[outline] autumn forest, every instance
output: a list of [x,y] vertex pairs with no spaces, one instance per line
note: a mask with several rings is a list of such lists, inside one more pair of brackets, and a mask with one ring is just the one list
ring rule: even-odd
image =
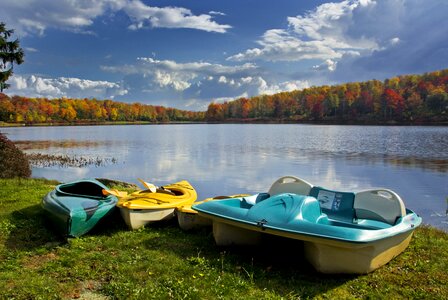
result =
[[408,75],[391,78],[383,81],[373,80],[328,86],[311,87],[306,89],[269,95],[262,95],[249,98],[242,98],[223,103],[211,103],[206,112],[195,112],[138,103],[126,103],[108,100],[62,98],[58,99],[32,98],[17,96],[10,97],[0,92],[0,122],[28,124],[47,123],[63,124],[117,122],[199,122],[203,121],[214,122],[319,122],[380,124],[385,123],[448,123],[448,69],[419,75]]

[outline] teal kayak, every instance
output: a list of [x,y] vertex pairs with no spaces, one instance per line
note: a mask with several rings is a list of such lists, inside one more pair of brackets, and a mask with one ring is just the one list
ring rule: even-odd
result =
[[287,176],[288,180],[282,179],[273,184],[268,193],[262,193],[247,197],[211,201],[191,206],[201,216],[213,220],[213,233],[217,245],[246,244],[258,244],[261,234],[271,234],[304,241],[305,255],[317,270],[324,273],[368,273],[383,265],[402,252],[409,243],[413,232],[421,223],[421,218],[412,211],[405,208],[402,199],[391,190],[381,189],[363,191],[355,193],[335,191],[312,185],[295,177]]
[[73,237],[78,237],[90,231],[102,219],[111,213],[115,209],[118,198],[112,194],[104,195],[103,190],[109,189],[100,182],[94,179],[86,179],[68,183],[60,184],[52,191],[47,194],[42,200],[42,207],[46,213],[56,226],[56,229],[61,232],[64,236]]

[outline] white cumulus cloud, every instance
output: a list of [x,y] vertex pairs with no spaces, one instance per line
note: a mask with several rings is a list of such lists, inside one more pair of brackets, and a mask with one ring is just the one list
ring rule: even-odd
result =
[[247,61],[257,59],[272,61],[297,61],[309,59],[319,59],[324,60],[341,58],[345,53],[350,52],[372,51],[378,48],[377,41],[370,35],[365,36],[353,33],[352,25],[357,16],[364,14],[375,6],[376,2],[368,0],[358,0],[356,1],[343,1],[339,3],[328,3],[320,5],[314,10],[309,12],[302,16],[290,17],[287,18],[288,28],[280,29],[271,29],[266,31],[258,42],[260,47],[249,49],[243,52],[228,57],[228,60],[237,61]]
[[57,1],[49,0],[29,0],[25,1],[2,1],[0,13],[0,19],[8,24],[11,28],[15,28],[20,35],[35,34],[43,35],[48,28],[69,30],[74,32],[91,33],[88,28],[94,23],[95,19],[101,16],[106,16],[122,11],[130,18],[129,29],[135,29],[150,27],[177,28],[187,28],[211,32],[225,33],[232,26],[224,24],[220,24],[213,20],[213,15],[221,15],[217,12],[211,12],[208,14],[195,15],[191,10],[181,7],[156,7],[147,5],[140,0],[107,0],[85,1],[59,0]]
[[264,95],[270,95],[282,92],[287,92],[295,90],[300,90],[309,87],[309,82],[307,81],[296,80],[277,83],[269,83],[262,77],[258,76],[253,78],[243,78],[241,81],[247,85],[253,85],[256,89],[255,93],[251,93],[250,97],[251,96],[266,94]]
[[130,1],[123,9],[133,21],[133,24],[128,28],[135,29],[143,28],[149,25],[151,27],[176,28],[185,28],[198,29],[211,32],[225,33],[232,26],[220,24],[212,20],[211,14],[194,15],[189,9],[176,7],[163,7],[163,8],[147,6],[142,2],[138,0],[134,1]]
[[12,86],[4,92],[10,95],[25,95],[29,97],[38,97],[57,98],[61,97],[78,98],[87,98],[110,99],[127,94],[127,90],[123,88],[120,84],[106,81],[94,81],[85,79],[61,77],[57,78],[45,78],[33,75],[27,76],[15,75],[9,79],[8,83]]
[[216,15],[225,16],[226,14],[222,12],[214,11],[210,11],[209,14],[212,15]]
[[256,65],[248,63],[242,65],[230,66],[219,64],[214,64],[206,62],[197,62],[179,63],[172,60],[159,60],[152,58],[142,57],[137,59],[137,63],[133,65],[117,66],[101,66],[102,70],[117,73],[121,73],[125,75],[140,75],[143,79],[147,86],[145,89],[152,88],[158,88],[173,89],[178,92],[188,89],[194,83],[199,82],[203,79],[218,77],[222,83],[234,83],[234,80],[231,78],[227,81],[226,77],[238,77],[246,76],[258,68]]
[[322,63],[318,65],[313,66],[313,69],[316,70],[323,70],[334,71],[336,70],[337,62],[333,60],[329,59],[327,59]]
[[[244,95],[248,97],[264,94],[271,94],[305,88],[310,84],[306,81],[296,80],[273,82],[263,77],[263,71],[256,64],[246,63],[238,65],[227,65],[204,62],[188,62],[182,63],[171,60],[159,60],[148,57],[137,58],[136,64],[121,66],[102,66],[102,70],[117,73],[123,74],[124,85],[129,88],[129,96],[133,96],[143,91],[150,98],[160,98],[177,100],[176,104],[170,104],[186,109],[203,110],[211,100],[221,99],[232,100]],[[165,105],[166,101],[158,104]]]
[[227,61],[248,62],[257,60],[275,62],[285,61],[298,63],[305,60],[312,60],[312,67],[307,70],[297,70],[297,79],[306,78],[315,83],[323,84],[343,82],[356,80],[381,79],[402,74],[421,73],[448,67],[448,17],[448,2],[444,0],[429,0],[425,1],[405,0],[345,0],[338,2],[330,2],[319,5],[315,9],[299,15],[286,17],[288,27],[266,30],[257,42],[259,46],[228,56]]
[[353,18],[353,23],[349,25],[351,33],[349,36],[364,36],[376,41],[378,47],[372,51],[355,56],[344,55],[338,62],[336,70],[330,74],[329,78],[337,82],[367,80],[374,78],[379,79],[405,74],[421,73],[446,68],[448,64],[448,28],[448,2],[443,0],[432,0],[422,1],[404,0],[400,1],[388,0],[377,1],[365,13],[357,15]]

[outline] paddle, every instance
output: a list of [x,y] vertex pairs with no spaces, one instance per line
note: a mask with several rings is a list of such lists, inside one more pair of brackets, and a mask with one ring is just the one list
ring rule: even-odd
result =
[[146,182],[143,180],[139,178],[137,178],[143,185],[143,186],[149,190],[153,193],[156,193],[157,191],[157,186],[156,186],[153,184]]
[[124,191],[119,191],[115,189],[103,189],[102,191],[103,195],[107,196],[108,195],[113,195],[120,198],[127,197],[128,195],[128,193]]

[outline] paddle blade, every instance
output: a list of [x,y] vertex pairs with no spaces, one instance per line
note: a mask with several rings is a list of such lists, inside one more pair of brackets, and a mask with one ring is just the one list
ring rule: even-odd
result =
[[114,196],[122,198],[127,196],[128,195],[127,192],[123,191],[119,191],[114,189],[108,189],[110,190],[103,189],[102,191],[103,195],[107,196],[108,195],[114,195]]
[[142,185],[153,193],[155,193],[157,191],[157,187],[153,184],[146,182],[143,180],[139,178],[138,179],[142,184]]

